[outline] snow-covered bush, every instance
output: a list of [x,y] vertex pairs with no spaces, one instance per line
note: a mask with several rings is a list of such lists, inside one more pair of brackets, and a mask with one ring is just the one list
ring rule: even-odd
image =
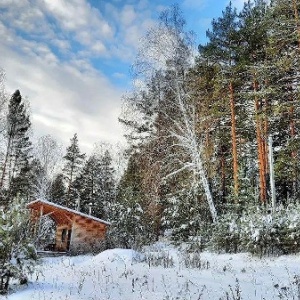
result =
[[240,219],[240,246],[242,250],[252,252],[250,253],[261,255],[268,254],[272,253],[275,246],[276,236],[273,234],[275,233],[274,229],[278,225],[273,223],[274,218],[271,214],[264,211],[258,208],[251,210],[246,212]]
[[210,214],[205,203],[201,202],[196,196],[187,192],[182,194],[170,197],[166,199],[167,205],[163,213],[162,222],[164,229],[169,232],[173,241],[179,243],[183,242],[188,242],[193,245],[197,244],[197,250],[203,250],[208,239],[210,219]]
[[235,213],[228,213],[224,215],[219,219],[218,223],[213,226],[211,244],[214,249],[219,251],[232,252],[246,251],[258,255],[271,255],[286,254],[300,252],[300,205],[291,205],[287,207],[280,207],[274,212],[257,207],[250,207],[241,214]]
[[252,253],[261,255],[270,254],[282,254],[295,253],[300,251],[300,205],[291,205],[285,208],[280,206],[274,213],[267,213],[261,210],[257,210],[251,213],[243,215],[241,219],[241,243],[243,248]]
[[107,235],[108,248],[117,248],[115,247],[139,249],[142,246],[150,243],[155,240],[154,234],[152,230],[153,226],[152,222],[153,222],[147,214],[132,191],[128,190],[124,193],[123,202],[117,202],[109,204],[109,216],[108,218],[111,223]]
[[40,249],[45,250],[49,244],[50,243],[54,244],[55,242],[56,229],[56,225],[54,221],[50,216],[46,215],[40,217],[38,234],[35,238],[36,242],[35,244],[37,249],[39,250]]
[[29,212],[21,201],[16,200],[6,208],[0,208],[0,294],[4,294],[8,292],[9,285],[11,279],[17,279],[21,284],[27,282],[27,275],[33,272],[34,267],[37,257],[31,233]]
[[238,214],[230,212],[232,213],[227,213],[220,217],[217,223],[213,224],[212,227],[211,237],[210,244],[212,245],[213,249],[219,251],[223,251],[231,253],[235,253],[239,251],[240,239],[240,222]]
[[182,254],[182,263],[185,268],[189,268],[192,269],[192,268],[201,270],[204,269],[208,269],[210,268],[210,264],[208,260],[206,260],[202,259],[201,254],[199,251],[194,251],[192,252],[188,251],[184,251]]
[[161,266],[165,268],[169,268],[174,267],[174,261],[172,256],[166,251],[160,251],[158,252],[151,252],[145,253],[145,261],[148,265],[150,267],[148,268],[153,267]]

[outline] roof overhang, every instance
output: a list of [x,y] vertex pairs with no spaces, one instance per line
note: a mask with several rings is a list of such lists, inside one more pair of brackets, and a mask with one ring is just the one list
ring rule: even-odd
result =
[[87,214],[82,213],[78,211],[65,207],[49,201],[43,200],[35,200],[26,205],[28,206],[27,207],[31,209],[41,213],[43,215],[47,215],[53,219],[55,221],[57,225],[62,224],[68,223],[68,222],[72,223],[74,216],[79,216],[83,218],[88,220],[92,220],[105,225],[107,226],[111,225],[111,223],[95,217]]

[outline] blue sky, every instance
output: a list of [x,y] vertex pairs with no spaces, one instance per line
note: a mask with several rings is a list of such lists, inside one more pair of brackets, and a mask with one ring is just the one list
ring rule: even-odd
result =
[[[49,134],[67,146],[71,137],[77,131],[81,148],[85,151],[90,152],[94,143],[102,141],[112,143],[122,141],[123,130],[117,120],[121,111],[122,95],[131,88],[130,67],[136,55],[140,39],[155,23],[160,12],[175,2],[158,0],[5,0],[0,0],[0,67],[6,71],[6,90],[10,95],[16,89],[20,89],[22,95],[27,97],[30,103],[33,128],[36,136]],[[205,42],[205,33],[213,18],[219,17],[229,1],[225,0],[185,0],[176,2],[181,8],[187,21],[187,28],[196,32],[196,43]],[[234,5],[241,9],[244,0],[234,0]]]

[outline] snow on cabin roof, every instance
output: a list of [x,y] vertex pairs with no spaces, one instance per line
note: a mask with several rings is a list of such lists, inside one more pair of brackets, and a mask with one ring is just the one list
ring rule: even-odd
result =
[[94,216],[83,213],[58,204],[45,200],[38,200],[40,199],[33,201],[27,204],[28,208],[29,207],[32,205],[40,202],[40,203],[52,206],[77,215],[83,216],[83,217],[91,219],[101,223],[103,223],[107,225],[111,225],[111,223],[95,217]]

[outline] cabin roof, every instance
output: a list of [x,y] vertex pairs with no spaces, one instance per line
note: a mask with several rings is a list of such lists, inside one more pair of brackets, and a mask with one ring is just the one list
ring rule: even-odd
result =
[[93,220],[102,224],[109,225],[111,225],[111,223],[95,217],[75,210],[66,207],[49,201],[43,200],[38,199],[27,204],[27,207],[38,211],[42,206],[43,208],[43,214],[49,214],[49,216],[53,218],[57,223],[63,223],[64,219],[68,218],[71,219],[71,217],[75,215],[80,216],[87,219]]

